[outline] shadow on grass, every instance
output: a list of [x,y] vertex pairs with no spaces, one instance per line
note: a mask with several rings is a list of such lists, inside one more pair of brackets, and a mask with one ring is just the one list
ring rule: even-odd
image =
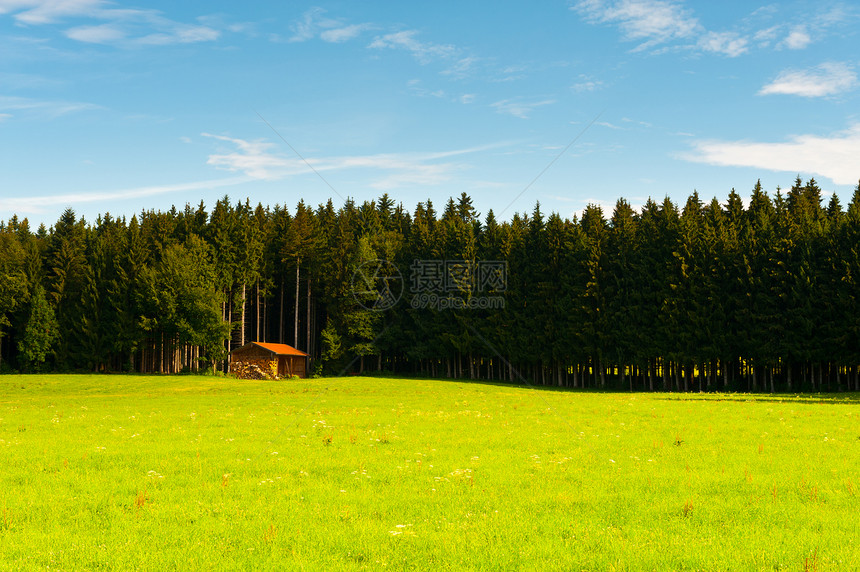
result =
[[379,378],[408,381],[413,380],[424,380],[450,383],[531,389],[550,392],[620,395],[649,395],[659,400],[680,401],[700,401],[771,402],[850,404],[860,404],[860,392],[783,394],[731,392],[684,392],[656,391],[652,392],[641,390],[632,391],[615,388],[600,389],[596,388],[575,388],[566,386],[542,385],[497,380],[456,378],[424,377],[386,372],[368,372],[360,375],[349,375],[341,377],[356,377]]

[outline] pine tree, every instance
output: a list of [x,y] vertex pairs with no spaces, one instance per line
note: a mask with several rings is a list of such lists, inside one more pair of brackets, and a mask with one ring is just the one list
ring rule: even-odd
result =
[[54,343],[59,338],[58,325],[52,308],[46,299],[44,290],[41,286],[37,286],[30,299],[30,307],[26,326],[22,338],[18,343],[19,359],[26,371],[37,372],[41,370],[46,361],[52,354]]

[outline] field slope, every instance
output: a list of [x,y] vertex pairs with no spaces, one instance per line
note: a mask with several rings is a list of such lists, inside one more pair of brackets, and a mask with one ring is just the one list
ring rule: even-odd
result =
[[860,402],[857,395],[779,396],[579,393],[450,381],[352,377],[280,382],[235,381],[220,377],[56,376],[0,376],[0,570],[170,570],[348,569],[769,570],[860,570]]

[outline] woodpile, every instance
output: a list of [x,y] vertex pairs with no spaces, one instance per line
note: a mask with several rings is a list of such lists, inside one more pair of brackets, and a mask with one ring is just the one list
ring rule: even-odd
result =
[[235,361],[230,363],[230,372],[235,375],[238,379],[266,380],[277,380],[281,378],[277,375],[277,361],[261,360],[256,359],[245,361]]

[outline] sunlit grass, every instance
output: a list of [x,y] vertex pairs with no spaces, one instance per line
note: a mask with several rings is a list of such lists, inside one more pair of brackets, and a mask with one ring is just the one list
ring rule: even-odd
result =
[[394,569],[729,570],[846,570],[859,569],[860,414],[856,395],[782,396],[575,393],[453,381],[358,378],[257,382],[205,377],[71,376],[0,376],[0,569],[243,569]]

